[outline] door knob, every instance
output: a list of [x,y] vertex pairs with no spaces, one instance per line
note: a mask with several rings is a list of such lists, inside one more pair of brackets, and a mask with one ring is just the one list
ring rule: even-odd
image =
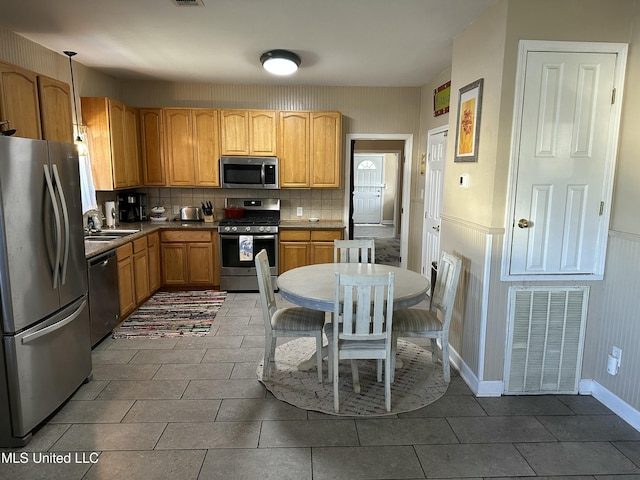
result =
[[440,226],[438,225],[434,226],[433,225],[432,229],[438,232],[440,231]]
[[524,228],[528,228],[533,225],[532,224],[529,220],[523,218],[518,221],[518,227],[524,229]]

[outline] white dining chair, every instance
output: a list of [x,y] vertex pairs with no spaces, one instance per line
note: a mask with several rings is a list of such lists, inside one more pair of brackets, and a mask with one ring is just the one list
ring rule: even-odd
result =
[[351,240],[334,240],[334,263],[375,263],[375,241],[372,239],[355,239]]
[[[462,263],[461,259],[443,250],[437,271],[437,277],[432,296],[430,309],[411,308],[394,311],[393,332],[393,362],[394,366],[392,370],[395,374],[395,365],[397,346],[397,338],[402,337],[422,337],[431,339],[432,359],[436,362],[439,356],[443,366],[443,374],[446,382],[450,382],[450,368],[448,336],[456,293],[459,282]],[[438,348],[437,340],[440,340],[441,348]]]
[[[334,318],[342,317],[342,322],[338,324],[330,323],[325,324],[325,333],[328,339],[330,370],[333,378],[334,400],[334,410],[339,413],[339,360],[348,359],[352,361],[362,359],[373,359],[384,361],[385,405],[386,411],[391,411],[391,400],[392,334],[394,274],[368,275],[354,275],[335,273]],[[352,370],[354,385],[359,384],[357,368]],[[382,381],[382,371],[378,369],[377,380]]]
[[270,362],[275,360],[276,337],[316,337],[316,354],[318,381],[322,384],[322,354],[323,326],[325,322],[325,312],[301,307],[290,307],[278,309],[272,283],[268,257],[266,250],[261,250],[255,257],[259,289],[263,313],[265,329],[265,349],[263,371],[263,380],[269,380]]

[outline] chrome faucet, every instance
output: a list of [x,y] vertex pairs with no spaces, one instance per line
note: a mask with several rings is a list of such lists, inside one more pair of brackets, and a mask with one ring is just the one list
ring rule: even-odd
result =
[[101,231],[104,218],[105,218],[101,211],[95,209],[86,211],[84,215],[87,218],[85,223],[87,226],[84,231],[90,232]]

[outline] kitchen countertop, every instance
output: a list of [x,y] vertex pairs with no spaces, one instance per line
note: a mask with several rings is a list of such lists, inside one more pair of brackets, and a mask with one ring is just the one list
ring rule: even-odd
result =
[[[176,221],[156,222],[146,221],[148,222],[130,223],[122,223],[115,228],[119,230],[128,229],[139,229],[138,232],[110,241],[100,242],[85,241],[85,255],[87,259],[94,257],[125,244],[150,233],[164,229],[194,229],[217,230],[218,225],[217,221],[212,223],[204,222],[186,222]],[[346,227],[342,221],[337,221],[325,220],[317,222],[310,222],[307,220],[285,220],[280,223],[280,230],[293,229],[342,229]],[[108,232],[109,228],[103,227],[102,232]]]
[[311,222],[307,220],[284,220],[280,222],[279,228],[282,230],[291,229],[344,229],[345,227],[344,223],[339,220],[323,220],[316,222]]
[[[89,259],[130,242],[148,234],[164,229],[169,229],[173,230],[180,229],[192,229],[217,230],[218,222],[186,222],[176,221],[156,222],[146,221],[148,222],[130,223],[122,223],[117,226],[115,230],[139,229],[138,232],[110,241],[100,242],[85,241],[85,257]],[[102,232],[108,232],[110,228],[104,227]]]

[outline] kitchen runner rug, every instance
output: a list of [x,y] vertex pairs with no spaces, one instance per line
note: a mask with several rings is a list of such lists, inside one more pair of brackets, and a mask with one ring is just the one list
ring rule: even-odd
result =
[[203,336],[208,334],[215,317],[226,297],[226,292],[203,290],[204,291],[157,292],[135,312],[120,326],[113,331],[112,338],[160,338],[184,336]]
[[429,351],[410,342],[398,339],[398,357],[403,363],[402,368],[396,370],[395,380],[391,387],[391,413],[386,412],[385,407],[384,382],[377,382],[377,366],[375,360],[358,360],[361,391],[359,394],[354,393],[350,365],[350,361],[342,361],[339,366],[340,390],[340,413],[335,413],[333,407],[333,383],[327,379],[327,358],[323,362],[323,384],[318,383],[316,366],[305,371],[298,370],[298,365],[315,353],[315,339],[303,337],[283,344],[276,349],[276,361],[271,363],[270,379],[266,381],[262,379],[263,360],[256,370],[258,378],[276,398],[303,409],[317,411],[332,415],[351,416],[378,416],[391,415],[415,410],[423,407],[440,398],[447,390],[448,384],[444,381],[441,364],[432,362]]

